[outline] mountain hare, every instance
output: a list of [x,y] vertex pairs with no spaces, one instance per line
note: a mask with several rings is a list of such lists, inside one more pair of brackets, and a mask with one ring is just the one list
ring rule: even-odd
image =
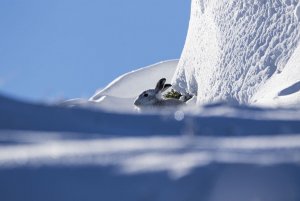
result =
[[162,97],[162,93],[170,87],[173,85],[169,84],[165,84],[166,80],[167,79],[163,78],[158,81],[158,82],[155,89],[150,89],[145,91],[138,96],[134,103],[134,105],[138,107],[155,106],[167,106],[171,107],[183,105],[185,104],[185,102],[177,99],[166,99]]

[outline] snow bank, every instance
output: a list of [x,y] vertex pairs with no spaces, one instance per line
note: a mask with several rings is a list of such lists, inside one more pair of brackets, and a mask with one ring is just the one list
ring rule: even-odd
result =
[[0,192],[2,200],[9,201],[34,201],[41,200],[46,201],[57,200],[70,201],[95,200],[133,201],[145,200],[158,201],[166,200],[175,201],[225,201],[261,200],[266,201],[294,201],[300,199],[300,165],[300,135],[265,136],[239,137],[206,137],[178,136],[166,137],[158,136],[146,137],[94,135],[82,134],[12,131],[0,131],[0,165]]
[[[113,103],[122,102],[130,102],[133,107],[133,100],[142,92],[148,89],[155,88],[157,81],[164,77],[168,80],[166,81],[170,83],[173,76],[177,66],[179,60],[171,60],[169,61],[165,61],[127,73],[117,78],[113,81],[105,88],[95,93],[90,99],[90,101],[97,102],[106,106],[107,107],[112,106],[116,106],[109,104],[111,99]],[[129,107],[126,103],[125,105]]]
[[300,134],[300,110],[280,109],[262,109],[239,106],[231,107],[219,104],[194,109],[193,114],[180,111],[166,113],[144,114],[112,113],[107,111],[86,109],[74,107],[70,108],[39,104],[25,103],[0,96],[0,191],[1,199],[8,201],[62,200],[66,201],[97,200],[146,200],[159,201],[163,200],[182,201],[189,200],[218,201],[225,200],[238,201],[242,200],[287,201],[300,200]]
[[[100,135],[94,136],[86,136],[87,134],[75,134],[44,132],[32,132],[8,131],[4,132],[0,130],[0,142],[9,142],[0,147],[0,170],[8,167],[12,168],[25,166],[48,165],[76,165],[115,166],[124,174],[139,174],[143,173],[167,171],[174,179],[191,174],[193,169],[216,162],[229,164],[240,163],[262,165],[271,165],[285,163],[295,163],[300,162],[300,135],[265,136],[237,137],[216,137],[185,136],[175,135],[170,137],[154,135],[150,137],[146,136],[131,136],[125,135],[121,137],[117,136]],[[280,154],[275,152],[282,149]],[[26,160],[26,164],[21,162]],[[177,162],[182,160],[182,164]]]
[[284,69],[279,73],[274,74],[266,83],[265,85],[261,87],[257,93],[253,97],[252,103],[257,105],[269,107],[271,106],[276,107],[300,107],[300,45],[296,50]]
[[139,94],[144,91],[148,89],[155,88],[157,81],[164,77],[167,79],[167,82],[171,82],[173,76],[177,66],[179,60],[168,60],[170,61],[165,61],[154,64],[147,67],[141,68],[125,74],[119,77],[114,80],[103,89],[97,91],[89,100],[81,99],[72,99],[58,104],[61,106],[69,106],[71,107],[76,106],[88,108],[100,108],[105,109],[111,111],[117,111],[130,112],[135,111],[134,101]]
[[[183,93],[188,93],[197,94],[198,98],[198,103],[206,103],[218,101],[224,101],[234,103],[250,103],[254,95],[259,89],[263,90],[263,86],[268,80],[284,71],[293,77],[300,80],[300,73],[295,69],[293,72],[285,70],[286,64],[295,49],[300,37],[299,34],[300,27],[299,22],[299,2],[296,0],[287,0],[283,1],[273,0],[235,0],[229,1],[221,0],[192,0],[192,7],[190,24],[185,46],[177,70],[173,79],[173,84],[177,90]],[[282,79],[282,86],[290,84],[289,81]]]
[[107,110],[86,108],[54,106],[26,103],[14,100],[0,96],[0,129],[15,130],[70,132],[95,133],[115,135],[150,136],[155,134],[164,136],[175,135],[212,135],[216,136],[233,135],[241,135],[245,136],[252,135],[266,135],[289,134],[300,133],[300,109],[296,110],[282,109],[283,110],[261,109],[241,106],[235,107],[220,104],[196,108],[191,111],[185,112],[185,110],[155,111],[155,113],[149,113],[145,114],[112,112]]
[[98,92],[89,99],[92,101],[98,101],[103,96],[110,96],[122,98],[134,98],[138,96],[142,92],[147,89],[155,88],[157,81],[164,77],[170,82],[173,76],[177,66],[179,60],[171,60],[162,62],[127,73],[117,78],[113,81],[106,87]]

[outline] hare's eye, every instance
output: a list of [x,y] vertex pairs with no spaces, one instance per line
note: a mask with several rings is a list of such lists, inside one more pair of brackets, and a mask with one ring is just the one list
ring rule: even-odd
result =
[[148,97],[148,96],[147,92],[145,95],[144,93],[144,97]]

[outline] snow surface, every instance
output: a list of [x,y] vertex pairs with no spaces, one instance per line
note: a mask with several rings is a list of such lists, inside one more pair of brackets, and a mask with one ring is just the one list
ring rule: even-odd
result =
[[265,85],[260,88],[258,92],[254,95],[253,100],[253,104],[269,107],[269,106],[278,107],[300,107],[300,45],[294,53],[284,69],[279,73],[274,74],[266,83]]
[[298,2],[298,5],[295,10],[295,15],[297,18],[299,22],[300,20],[300,5]]
[[106,87],[104,89],[100,90],[94,95],[89,100],[98,102],[102,97],[107,95],[116,97],[125,98],[134,98],[138,96],[142,92],[146,90],[151,88],[155,88],[158,81],[162,78],[166,78],[170,82],[173,76],[177,66],[179,60],[171,60],[169,61],[165,61],[157,63],[147,67],[141,68],[137,70],[124,74],[117,78],[113,81]]
[[154,136],[150,137],[110,136],[89,136],[81,134],[1,131],[0,143],[5,145],[0,147],[0,186],[1,198],[7,201],[12,200],[62,200],[66,201],[87,200],[121,200],[125,201],[138,200],[163,200],[182,201],[186,200],[221,201],[226,200],[235,201],[250,200],[279,201],[283,200],[287,201],[300,200],[299,190],[300,184],[299,164],[300,158],[300,135],[276,136],[226,137],[190,137],[178,136],[168,137]]
[[141,68],[125,74],[117,78],[113,81],[105,88],[97,91],[89,100],[89,102],[85,101],[80,101],[76,100],[74,101],[70,100],[65,103],[67,105],[77,105],[90,105],[90,103],[98,103],[96,104],[98,107],[105,108],[111,110],[119,109],[116,110],[129,111],[133,111],[135,107],[134,108],[133,102],[142,92],[146,90],[155,88],[158,81],[162,78],[166,78],[168,83],[170,83],[174,75],[178,62],[178,60],[170,60],[168,61],[160,62],[147,67]]
[[117,200],[130,201],[135,200],[210,201],[240,201],[244,200],[285,201],[300,200],[300,110],[282,109],[264,109],[220,104],[205,106],[188,113],[183,111],[163,112],[152,114],[115,113],[87,108],[68,107],[26,103],[0,96],[0,190],[1,200],[12,201],[61,200],[65,201],[96,200]]
[[158,81],[162,78],[166,78],[168,83],[170,83],[178,64],[178,60],[169,60],[161,62],[126,73],[120,76],[107,85],[105,88],[96,91],[96,93],[92,97],[87,100],[78,98],[69,100],[63,102],[58,104],[59,106],[76,107],[91,108],[95,109],[97,108],[104,109],[109,111],[118,112],[135,112],[138,110],[134,105],[134,101],[142,92],[146,90],[155,88]]
[[1,143],[5,142],[7,145],[0,147],[0,168],[2,169],[26,166],[30,167],[35,166],[63,165],[76,166],[92,165],[99,166],[116,166],[122,174],[136,174],[166,171],[175,179],[185,176],[191,173],[193,169],[213,163],[225,163],[227,164],[238,163],[264,165],[270,165],[286,163],[296,163],[300,162],[300,135],[268,136],[233,137],[181,136],[155,136],[150,137],[144,136],[126,136],[92,135],[88,137],[81,134],[28,132],[23,132],[2,131],[0,137]]
[[[300,109],[271,109],[229,105],[224,103],[165,111],[161,110],[150,113],[120,112],[122,108],[133,104],[126,98],[107,96],[108,105],[100,106],[103,102],[75,100],[66,103],[66,105],[80,103],[80,107],[65,107],[65,105],[53,105],[28,103],[0,96],[0,191],[1,199],[8,201],[60,200],[64,201],[99,200],[117,200],[130,201],[134,200],[211,201],[239,201],[243,200],[288,201],[300,200],[300,128]],[[145,74],[150,77],[157,68],[153,68]],[[144,76],[137,73],[133,78],[137,80]],[[114,105],[116,111],[106,110]]]
[[[269,88],[275,87],[268,81],[273,77],[285,70],[287,62],[298,45],[300,25],[299,24],[299,4],[298,0],[287,0],[283,1],[275,0],[235,0],[229,1],[221,0],[193,0],[189,30],[185,46],[173,82],[174,87],[183,93],[189,93],[196,94],[200,104],[222,101],[233,103],[250,103],[254,95],[259,99],[256,93],[259,89],[264,90],[264,84],[269,82]],[[300,77],[300,68],[293,71],[286,71],[285,73],[292,76],[299,81]],[[282,79],[282,86],[287,85],[290,81]]]

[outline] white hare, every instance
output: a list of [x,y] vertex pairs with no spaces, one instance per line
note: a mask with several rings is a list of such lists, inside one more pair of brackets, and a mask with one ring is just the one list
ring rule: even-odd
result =
[[134,103],[134,105],[138,107],[157,106],[166,106],[171,107],[183,105],[185,104],[185,102],[177,99],[173,99],[169,98],[167,99],[162,97],[162,93],[170,87],[173,86],[169,84],[165,84],[166,80],[167,79],[163,78],[158,81],[158,82],[155,89],[150,89],[145,91],[138,96]]

